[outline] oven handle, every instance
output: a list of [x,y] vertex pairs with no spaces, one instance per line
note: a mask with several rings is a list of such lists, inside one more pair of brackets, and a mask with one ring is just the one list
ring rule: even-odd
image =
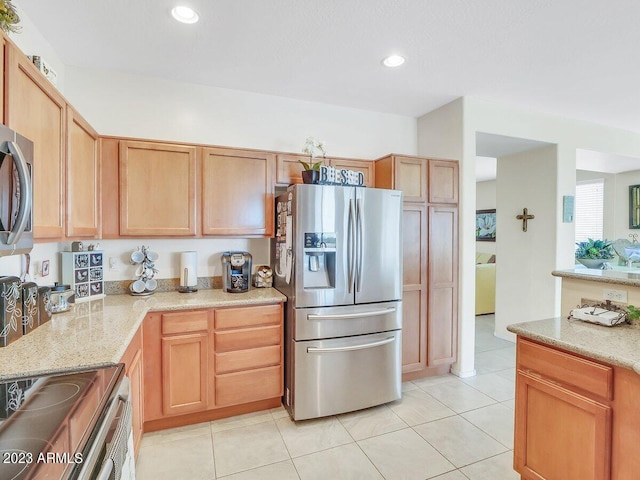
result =
[[326,353],[343,352],[359,350],[365,349],[372,348],[385,345],[394,342],[396,339],[396,337],[390,337],[383,340],[375,342],[370,343],[351,346],[337,347],[326,348],[316,347],[308,347],[307,350],[308,353]]
[[[98,433],[83,463],[83,467],[79,474],[78,478],[84,480],[90,478],[98,460],[98,457],[110,430],[115,420],[128,401],[129,401],[130,383],[128,377],[124,376],[116,394],[113,398],[106,415],[102,423],[99,427]],[[102,474],[103,468],[102,466],[99,474]]]
[[363,312],[342,314],[308,314],[307,319],[312,321],[317,320],[327,320],[334,319],[338,320],[343,319],[349,319],[360,318],[383,315],[387,315],[395,312],[397,308],[393,307],[392,308],[388,308],[377,310]]
[[96,480],[109,480],[109,479],[114,468],[114,464],[113,459],[109,458],[107,459],[106,459],[97,477],[96,476]]

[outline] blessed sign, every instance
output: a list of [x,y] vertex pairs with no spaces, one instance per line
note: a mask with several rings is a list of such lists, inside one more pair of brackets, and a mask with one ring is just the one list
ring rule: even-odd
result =
[[360,186],[364,186],[364,174],[363,172],[344,169],[339,169],[329,166],[320,166],[320,176],[319,183],[327,185],[339,185]]

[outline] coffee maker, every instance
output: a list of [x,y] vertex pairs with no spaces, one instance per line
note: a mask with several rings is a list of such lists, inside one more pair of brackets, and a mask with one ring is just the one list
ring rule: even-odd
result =
[[228,251],[221,254],[222,269],[223,290],[227,292],[236,293],[246,292],[250,289],[252,256],[249,252],[239,251]]

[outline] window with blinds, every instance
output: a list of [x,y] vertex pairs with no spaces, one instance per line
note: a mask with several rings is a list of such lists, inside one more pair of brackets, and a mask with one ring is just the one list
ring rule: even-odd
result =
[[603,239],[604,196],[604,179],[596,179],[577,182],[576,188],[575,205],[575,241],[580,242],[585,241],[589,238],[596,239]]

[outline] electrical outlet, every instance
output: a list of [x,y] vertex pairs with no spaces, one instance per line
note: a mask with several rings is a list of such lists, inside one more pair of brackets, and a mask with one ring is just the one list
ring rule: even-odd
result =
[[609,300],[620,303],[627,303],[627,291],[622,290],[610,289],[603,289],[603,300]]
[[110,257],[109,260],[109,269],[112,270],[117,270],[118,266],[118,261],[116,257]]

